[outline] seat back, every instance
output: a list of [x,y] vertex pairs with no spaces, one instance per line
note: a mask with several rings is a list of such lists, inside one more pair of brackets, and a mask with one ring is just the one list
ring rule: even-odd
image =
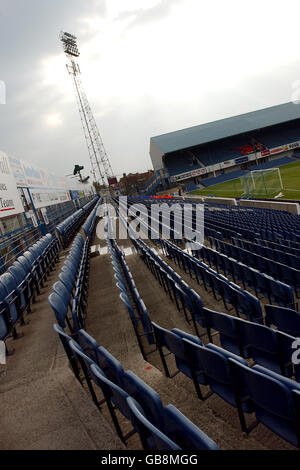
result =
[[124,373],[123,380],[123,389],[132,397],[137,401],[144,411],[145,415],[149,421],[163,431],[163,406],[159,394],[155,391],[142,380],[133,373],[133,372],[129,370]]
[[147,419],[141,407],[137,401],[131,397],[127,397],[127,403],[130,414],[130,418],[134,427],[137,431],[140,437],[144,450],[182,450],[177,444],[170,439],[164,434]]
[[157,346],[161,348],[165,347],[177,357],[182,360],[186,360],[185,350],[184,349],[181,338],[172,332],[163,328],[156,324],[157,323],[151,322],[154,330],[156,341]]
[[280,330],[288,334],[295,336],[300,336],[300,313],[294,310],[289,308],[272,305],[265,305],[266,318],[265,321],[268,326],[274,325]]
[[90,373],[92,377],[95,384],[100,387],[106,399],[112,401],[113,403],[126,418],[130,420],[130,414],[128,405],[126,399],[130,397],[127,392],[114,383],[109,380],[104,374],[100,367],[96,364],[92,364],[90,367]]
[[164,410],[165,430],[166,435],[180,446],[181,449],[190,451],[195,450],[219,450],[218,446],[203,432],[187,418],[173,405],[167,405]]
[[237,393],[240,393],[241,387],[246,390],[254,406],[256,416],[260,421],[277,434],[290,442],[294,445],[297,445],[297,441],[296,432],[294,428],[294,412],[291,391],[293,387],[297,388],[297,384],[291,380],[283,377],[260,366],[249,367],[230,359],[229,362]]
[[96,340],[85,331],[84,329],[81,329],[77,331],[76,336],[77,341],[80,346],[86,355],[90,357],[93,361],[97,363],[97,350],[99,346]]
[[212,338],[210,330],[213,329],[219,332],[220,340],[221,344],[223,348],[236,354],[240,354],[239,340],[236,322],[234,317],[205,308],[203,308],[203,312],[205,317],[205,322],[207,326],[209,335],[210,342],[212,342]]
[[119,386],[123,388],[124,382],[123,384],[123,379],[124,371],[122,366],[118,360],[112,355],[102,346],[97,348],[96,353],[96,362],[103,372],[107,378]]
[[248,350],[255,362],[280,374],[280,355],[276,332],[269,327],[251,322],[245,321],[241,321],[237,323],[237,327],[240,341],[244,349]]
[[48,299],[49,303],[53,310],[59,325],[60,326],[64,329],[65,327],[66,329],[66,319],[68,311],[68,307],[57,293],[54,292],[49,295]]

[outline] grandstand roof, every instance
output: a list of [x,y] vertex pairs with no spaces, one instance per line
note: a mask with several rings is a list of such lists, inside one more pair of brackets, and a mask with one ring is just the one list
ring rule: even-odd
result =
[[224,119],[219,120],[168,133],[150,138],[164,154],[222,139],[247,132],[274,125],[279,124],[297,119],[300,119],[300,105],[290,102],[286,103]]

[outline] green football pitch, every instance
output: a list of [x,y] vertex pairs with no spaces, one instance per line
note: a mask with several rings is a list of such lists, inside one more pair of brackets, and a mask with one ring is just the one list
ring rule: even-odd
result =
[[[265,177],[266,183],[266,189],[261,187],[258,193],[252,192],[250,197],[273,198],[280,193],[280,197],[277,199],[296,199],[300,200],[300,160],[292,163],[279,167],[283,185],[283,189],[272,189],[272,184],[269,188],[268,181],[268,176]],[[243,196],[244,192],[242,185],[241,179],[237,178],[229,181],[204,188],[200,190],[193,191],[191,194],[207,196],[230,197],[239,197]]]

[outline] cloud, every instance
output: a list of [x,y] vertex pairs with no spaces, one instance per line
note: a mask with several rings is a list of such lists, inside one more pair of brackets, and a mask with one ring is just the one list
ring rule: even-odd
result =
[[[284,102],[291,99],[292,83],[300,78],[297,29],[291,27],[290,16],[296,18],[300,11],[300,4],[291,0],[279,5],[273,3],[271,9],[264,1],[240,2],[236,0],[203,2],[196,0],[111,0],[107,1],[57,0],[3,0],[0,5],[2,20],[0,32],[1,79],[6,83],[6,105],[0,105],[0,127],[1,149],[61,174],[68,174],[75,163],[82,163],[89,172],[89,158],[71,79],[66,70],[64,57],[58,36],[61,28],[78,36],[81,54],[79,59],[83,84],[97,122],[107,152],[116,173],[150,169],[149,140],[151,136]],[[45,116],[52,116],[52,125],[46,124]]]
[[162,21],[169,16],[172,9],[181,4],[187,0],[161,0],[159,1],[154,1],[154,5],[147,8],[139,8],[135,10],[125,10],[120,13],[115,19],[115,21],[123,21],[128,19],[130,20],[125,29],[123,33],[124,35],[127,31],[137,27],[142,27],[156,21]]

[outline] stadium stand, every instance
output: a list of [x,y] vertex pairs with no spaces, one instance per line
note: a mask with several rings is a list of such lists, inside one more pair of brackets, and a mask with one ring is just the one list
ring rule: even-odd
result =
[[[82,210],[58,229],[61,243],[69,247],[61,261],[59,276],[48,299],[55,318],[54,332],[61,343],[76,381],[91,396],[91,404],[112,423],[116,434],[129,449],[136,445],[137,435],[144,450],[219,450],[220,437],[230,431],[244,446],[243,432],[253,436],[252,430],[259,425],[259,433],[269,432],[266,442],[257,437],[267,448],[272,440],[272,432],[277,440],[272,448],[288,445],[300,448],[299,406],[300,386],[300,367],[292,359],[293,347],[300,329],[297,297],[299,293],[299,218],[283,211],[261,210],[221,205],[205,204],[205,235],[204,246],[189,248],[188,239],[178,238],[177,214],[170,214],[170,239],[161,237],[163,224],[169,224],[150,213],[154,200],[144,199],[136,218],[142,230],[138,238],[133,230],[131,205],[142,200],[130,197],[128,214],[124,215],[122,206],[116,208],[119,224],[128,229],[131,256],[123,250],[115,233],[109,205],[110,199],[92,201],[82,218]],[[11,331],[15,324],[24,321],[24,312],[59,260],[60,242],[54,235],[48,233],[28,255],[34,254],[36,263],[26,260],[20,268],[12,266],[8,274],[0,277],[0,291],[13,288],[15,298],[2,303],[5,312],[0,315],[0,333],[5,335],[6,319],[9,314]],[[109,290],[116,289],[115,301],[122,307],[128,326],[137,345],[130,364],[113,353],[116,344],[131,334],[126,330],[120,335],[118,322],[113,316],[117,306],[105,300],[109,318],[104,321],[105,303],[99,304],[105,278],[109,278]],[[102,243],[107,249],[108,256],[95,257],[101,268],[101,277],[96,279],[97,293],[91,292],[90,283],[92,270],[91,246],[96,238],[96,227],[100,206],[104,210],[106,238]],[[183,391],[189,396],[184,410],[164,394],[160,383],[166,378],[169,382],[165,387],[173,397]],[[97,320],[103,333],[102,339],[93,334],[93,322],[89,321],[89,298],[93,293]],[[160,292],[160,302],[149,307],[144,295],[149,284],[154,292]],[[220,399],[219,411],[225,406],[236,409],[236,417],[228,410],[223,416],[207,411],[215,402]],[[158,222],[153,241],[142,237],[148,232],[145,216]],[[215,435],[201,426],[203,416],[215,423],[220,422],[224,430],[216,429]],[[194,202],[184,223],[188,224],[195,221],[196,204]],[[154,367],[154,384],[149,384],[142,373]],[[150,277],[142,276],[142,283],[136,279],[137,266],[145,268]],[[195,425],[186,411],[195,407],[200,418]],[[165,305],[170,302],[175,323],[171,328]],[[103,272],[101,261],[105,258],[111,267]],[[170,205],[187,203],[177,199],[166,201]],[[138,363],[139,350],[142,361],[137,368],[133,366]],[[120,348],[128,349],[127,338]],[[155,315],[159,309],[161,314],[160,319]]]
[[239,178],[246,174],[246,172],[242,170],[235,170],[237,171],[233,171],[226,173],[222,174],[216,177],[213,177],[205,179],[201,179],[201,185],[205,186],[206,187],[216,184],[220,183],[234,179]]
[[249,168],[249,170],[258,170],[269,169],[282,166],[283,165],[291,163],[294,161],[292,157],[281,157],[283,158],[279,158],[273,159],[270,161],[262,163],[258,165],[251,165]]
[[[300,137],[299,128],[300,116],[293,103],[286,103],[281,105],[252,112],[153,137],[150,140],[150,154],[155,172],[167,171],[169,175],[169,187],[180,181],[185,184],[209,186],[243,176],[243,170],[252,169],[267,169],[272,168],[296,161],[298,155],[295,151],[299,146]],[[146,187],[145,195],[155,194],[155,188]]]

